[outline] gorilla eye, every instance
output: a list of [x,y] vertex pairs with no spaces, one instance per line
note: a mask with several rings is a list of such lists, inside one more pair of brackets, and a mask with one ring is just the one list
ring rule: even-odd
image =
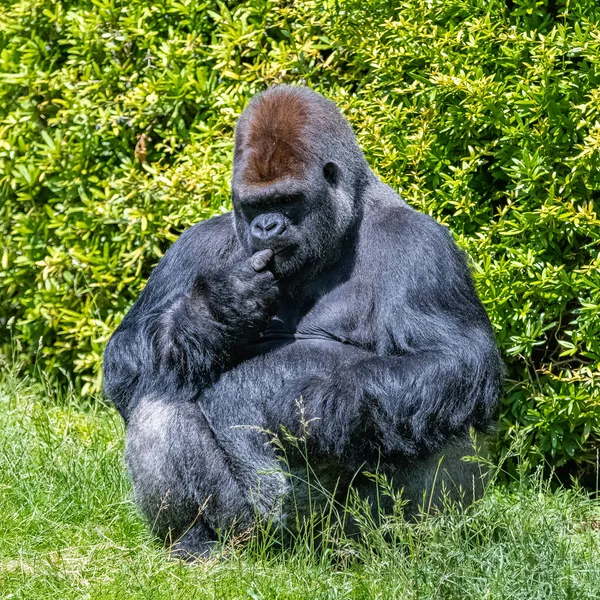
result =
[[329,184],[334,185],[337,183],[338,170],[337,166],[333,163],[329,162],[323,168],[323,173],[324,177]]
[[303,195],[299,193],[297,194],[292,194],[286,195],[281,198],[282,204],[293,204],[301,202],[303,199]]

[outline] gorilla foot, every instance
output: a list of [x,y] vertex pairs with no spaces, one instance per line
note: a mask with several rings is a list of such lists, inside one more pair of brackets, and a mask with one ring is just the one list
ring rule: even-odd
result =
[[195,525],[188,530],[179,540],[174,543],[170,550],[171,556],[176,559],[179,559],[185,562],[193,562],[197,560],[205,560],[213,556],[218,547],[218,542],[212,538],[204,525]]

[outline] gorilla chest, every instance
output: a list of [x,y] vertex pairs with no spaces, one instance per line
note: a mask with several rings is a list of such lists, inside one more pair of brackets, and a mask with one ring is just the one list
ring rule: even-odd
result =
[[292,301],[283,305],[278,313],[269,323],[261,337],[264,342],[288,344],[294,341],[313,340],[336,342],[371,350],[375,348],[375,330],[373,302],[367,293],[352,286],[343,285],[307,305],[303,306]]

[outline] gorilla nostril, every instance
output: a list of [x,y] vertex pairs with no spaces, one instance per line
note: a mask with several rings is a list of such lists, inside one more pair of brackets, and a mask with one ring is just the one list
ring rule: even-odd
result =
[[256,238],[263,240],[267,240],[281,235],[286,230],[286,225],[284,217],[279,214],[268,213],[257,216],[251,223],[251,234]]

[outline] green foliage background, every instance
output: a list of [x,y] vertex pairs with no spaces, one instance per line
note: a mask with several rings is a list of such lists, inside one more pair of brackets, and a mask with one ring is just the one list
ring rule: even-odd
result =
[[233,125],[251,95],[276,82],[305,83],[336,101],[353,124],[372,167],[413,205],[447,224],[472,259],[477,285],[491,318],[510,374],[501,424],[501,451],[518,430],[525,436],[526,460],[554,464],[595,464],[600,433],[600,169],[600,9],[594,0],[518,0],[294,1],[256,0],[222,2],[185,0],[4,0],[0,6],[0,315],[2,344],[59,381],[71,380],[87,394],[99,390],[102,348],[165,249],[190,224],[228,209]]

